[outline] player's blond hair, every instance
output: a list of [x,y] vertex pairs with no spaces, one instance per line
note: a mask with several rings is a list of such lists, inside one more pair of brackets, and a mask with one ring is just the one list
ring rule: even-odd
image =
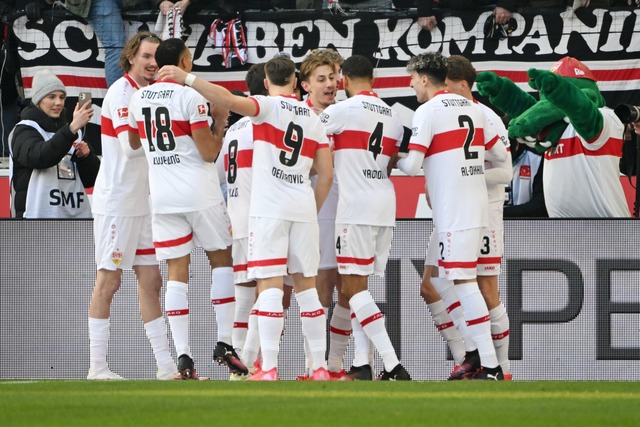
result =
[[124,72],[128,72],[131,68],[131,64],[129,60],[136,55],[140,46],[143,41],[147,41],[158,44],[161,43],[161,39],[154,33],[147,31],[142,31],[137,33],[127,41],[120,55],[119,62],[119,66]]
[[305,59],[300,66],[300,80],[308,82],[309,79],[316,68],[326,65],[331,67],[335,70],[339,69],[344,60],[337,51],[330,49],[313,49]]

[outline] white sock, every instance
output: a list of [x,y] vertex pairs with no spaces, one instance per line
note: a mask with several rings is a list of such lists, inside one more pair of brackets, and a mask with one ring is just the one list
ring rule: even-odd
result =
[[97,372],[108,369],[108,365],[106,359],[108,348],[108,344],[110,332],[110,320],[108,319],[89,318],[88,321],[90,344],[90,370]]
[[509,319],[504,305],[501,302],[498,306],[489,311],[489,314],[491,322],[491,332],[494,346],[498,362],[502,368],[503,373],[507,374],[511,373],[508,351],[509,353]]
[[299,307],[303,333],[307,340],[312,360],[312,369],[326,368],[325,354],[326,352],[326,316],[319,300],[317,289],[313,288],[295,294]]
[[350,306],[363,328],[369,338],[382,358],[385,369],[388,373],[400,363],[396,355],[385,327],[383,316],[368,290],[355,294],[349,301]]
[[451,351],[455,364],[460,365],[465,355],[465,348],[462,336],[454,324],[447,311],[447,308],[443,300],[439,300],[435,302],[427,305],[432,317],[435,326]]
[[453,281],[443,278],[437,277],[439,278],[431,278],[431,282],[445,304],[449,316],[458,330],[462,337],[465,351],[469,352],[477,350],[477,348],[469,332],[464,316],[464,311],[461,304],[454,287]]
[[268,371],[277,367],[280,339],[284,324],[282,300],[283,294],[282,289],[270,288],[261,292],[258,298],[259,308],[259,314],[258,319],[260,342],[262,357],[262,371]]
[[144,324],[144,328],[148,339],[152,347],[158,369],[168,371],[177,371],[176,365],[172,357],[168,340],[166,323],[164,317],[160,317]]
[[[351,318],[352,331],[354,338],[354,360],[351,366],[358,367],[370,364],[369,357],[370,353],[371,341],[364,331],[359,321],[353,312],[350,316]],[[372,370],[373,366],[371,366]]]
[[330,371],[335,372],[341,371],[343,367],[342,364],[345,353],[347,349],[352,328],[351,329],[350,309],[342,307],[336,303],[330,322],[330,342],[328,358],[328,367]]
[[168,281],[165,296],[165,309],[169,323],[174,344],[176,351],[178,357],[185,354],[191,357],[191,353],[189,343],[189,319],[188,296],[188,284],[176,281]]
[[233,267],[220,267],[212,270],[211,297],[211,302],[214,308],[217,326],[218,335],[217,340],[232,345],[232,338],[231,338],[233,327],[235,311],[235,291],[233,273]]
[[248,323],[248,327],[241,358],[247,367],[251,368],[257,359],[260,348],[260,342],[258,322],[258,318],[259,306],[257,300],[250,312]]
[[234,321],[232,335],[232,344],[239,352],[243,349],[247,334],[249,317],[251,309],[255,302],[255,295],[256,291],[255,287],[234,286],[235,287],[235,301],[236,299]]
[[461,284],[455,285],[455,290],[462,305],[467,326],[471,337],[477,346],[481,361],[482,366],[489,368],[494,368],[498,366],[498,363],[491,335],[490,319],[486,304],[480,292],[477,282],[469,282]]

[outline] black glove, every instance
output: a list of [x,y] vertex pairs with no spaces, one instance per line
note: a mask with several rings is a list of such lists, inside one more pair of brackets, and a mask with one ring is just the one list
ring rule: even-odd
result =
[[41,13],[43,6],[42,0],[37,0],[27,4],[24,9],[25,9],[26,15],[29,21],[37,21],[41,19]]

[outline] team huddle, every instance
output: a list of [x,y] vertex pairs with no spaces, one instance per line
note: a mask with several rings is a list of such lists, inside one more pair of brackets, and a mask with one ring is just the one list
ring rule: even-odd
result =
[[[385,365],[377,380],[412,380],[396,355],[381,312],[368,289],[369,275],[383,276],[391,248],[396,212],[395,190],[389,176],[394,166],[411,176],[424,169],[427,196],[435,227],[430,240],[421,292],[437,327],[450,348],[456,364],[448,379],[511,380],[508,356],[509,322],[497,290],[502,252],[502,208],[505,185],[511,182],[512,172],[506,129],[495,113],[474,101],[471,92],[476,72],[465,57],[426,53],[413,57],[406,66],[420,105],[414,116],[408,152],[399,152],[405,131],[398,114],[374,93],[373,65],[366,57],[355,55],[344,60],[333,49],[315,49],[304,59],[297,74],[295,64],[283,55],[251,67],[245,79],[251,95],[236,94],[191,74],[191,54],[181,39],[161,40],[151,33],[141,32],[130,38],[120,60],[125,75],[110,87],[103,103],[101,123],[103,158],[94,190],[93,206],[97,277],[89,311],[90,367],[87,379],[123,379],[106,365],[111,300],[121,283],[122,270],[133,268],[138,280],[141,316],[157,363],[157,379],[199,379],[190,348],[188,287],[190,254],[198,246],[206,252],[212,270],[211,299],[218,328],[213,360],[228,367],[231,380],[278,381],[278,355],[286,311],[293,292],[299,307],[304,339],[305,370],[298,380],[372,380],[374,350]],[[157,260],[166,260],[168,275],[164,306],[178,360],[174,362],[160,302],[162,280]],[[355,357],[346,370],[342,363],[352,334]],[[337,300],[327,329],[327,316],[336,290]],[[340,82],[348,99],[335,102]],[[301,100],[300,87],[308,94]]]

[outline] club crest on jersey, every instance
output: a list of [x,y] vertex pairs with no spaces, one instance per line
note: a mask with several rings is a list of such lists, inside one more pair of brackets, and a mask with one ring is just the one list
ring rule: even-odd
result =
[[128,116],[128,108],[126,107],[122,108],[120,108],[117,110],[118,118],[120,119],[127,118]]
[[205,115],[207,114],[207,110],[206,105],[202,104],[200,104],[197,106],[198,114],[201,115]]
[[519,176],[523,178],[527,178],[531,177],[531,169],[529,165],[524,165],[520,166]]
[[123,253],[118,251],[116,251],[112,253],[112,261],[116,266],[120,264],[121,262],[123,257]]

